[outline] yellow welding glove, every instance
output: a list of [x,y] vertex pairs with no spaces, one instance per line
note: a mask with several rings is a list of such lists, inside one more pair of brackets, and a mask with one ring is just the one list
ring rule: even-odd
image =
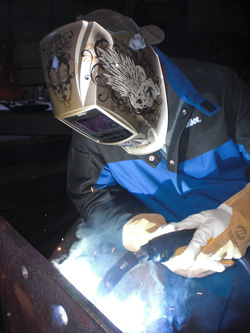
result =
[[166,225],[166,220],[161,214],[155,214],[139,214],[135,216],[126,223],[123,228],[123,244],[126,249],[130,251],[134,252],[138,251],[141,246],[147,243],[152,238],[152,234],[160,227]]

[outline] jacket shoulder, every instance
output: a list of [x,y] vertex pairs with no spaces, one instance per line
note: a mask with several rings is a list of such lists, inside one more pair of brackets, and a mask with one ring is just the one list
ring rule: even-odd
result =
[[200,85],[203,82],[210,81],[229,84],[235,80],[239,79],[237,75],[234,70],[225,66],[209,62],[197,61],[198,60],[179,58],[172,58],[172,60],[176,65],[187,77],[194,85],[196,84]]

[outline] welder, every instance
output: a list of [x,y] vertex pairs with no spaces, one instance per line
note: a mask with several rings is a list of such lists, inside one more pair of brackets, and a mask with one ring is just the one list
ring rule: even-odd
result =
[[250,244],[250,138],[250,89],[231,69],[218,65],[183,59],[171,59],[154,46],[164,41],[164,32],[155,25],[139,27],[132,19],[114,11],[103,9],[78,17],[77,21],[56,30],[41,41],[42,61],[55,117],[74,129],[68,162],[68,195],[86,222],[95,228],[96,232],[115,244],[122,244],[128,251],[136,251],[151,239],[165,233],[186,229],[197,229],[188,247],[181,254],[181,250],[165,264],[171,270],[168,274],[177,279],[188,278],[205,290],[210,290],[210,296],[203,300],[204,308],[203,320],[210,313],[214,320],[208,319],[208,330],[215,331],[250,321],[243,313],[249,313],[250,305],[243,279],[234,277],[238,268],[235,262],[245,254]]

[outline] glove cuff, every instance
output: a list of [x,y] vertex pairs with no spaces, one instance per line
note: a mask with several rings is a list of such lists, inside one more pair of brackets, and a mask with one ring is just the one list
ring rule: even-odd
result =
[[232,207],[225,203],[221,204],[220,207],[219,205],[217,209],[221,209],[225,211],[231,215],[232,216],[233,211]]
[[250,224],[250,203],[249,205],[250,199],[250,182],[244,189],[237,193],[226,201],[224,203],[230,206],[235,210],[241,213],[249,222]]

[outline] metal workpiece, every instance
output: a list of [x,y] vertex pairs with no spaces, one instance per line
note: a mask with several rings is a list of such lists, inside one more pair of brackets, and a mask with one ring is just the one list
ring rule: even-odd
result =
[[7,332],[15,333],[20,332],[24,333],[37,332],[55,333],[60,332],[92,332],[96,333],[101,332],[121,332],[89,301],[46,259],[23,238],[4,218],[0,216],[0,243],[1,247],[0,264],[0,297],[4,323]]

